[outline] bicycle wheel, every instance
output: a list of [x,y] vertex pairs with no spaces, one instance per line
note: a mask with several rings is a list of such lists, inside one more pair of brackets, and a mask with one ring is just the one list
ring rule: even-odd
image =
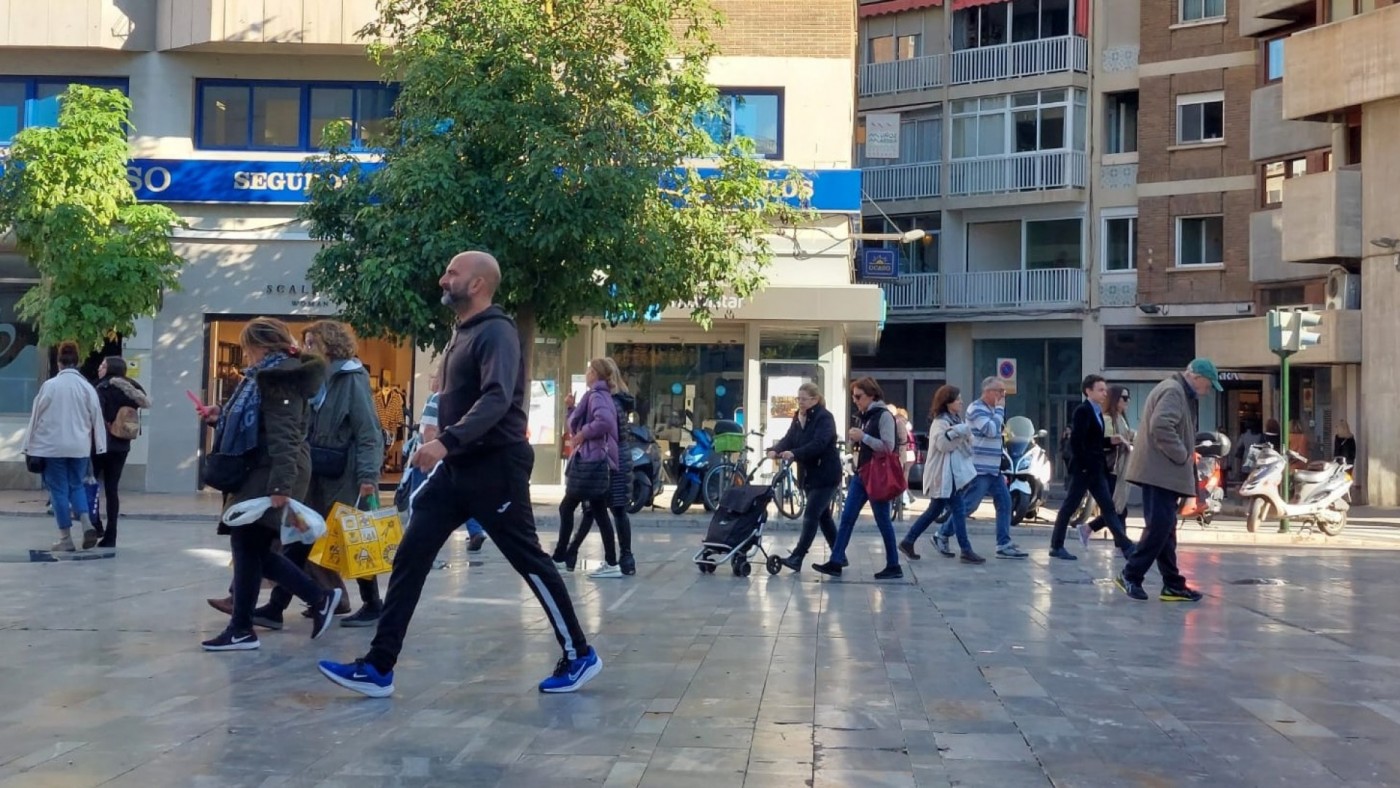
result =
[[711,468],[706,474],[702,489],[705,502],[710,509],[717,509],[725,494],[732,488],[745,485],[747,481],[743,471],[731,463],[724,463]]
[[779,513],[787,519],[798,519],[802,517],[807,503],[805,491],[796,485],[790,473],[783,473],[774,483],[774,496],[778,506]]

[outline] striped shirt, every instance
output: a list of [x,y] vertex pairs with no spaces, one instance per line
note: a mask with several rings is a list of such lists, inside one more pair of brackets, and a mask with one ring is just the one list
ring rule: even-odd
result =
[[992,408],[979,398],[973,401],[967,408],[966,413],[967,419],[972,428],[973,438],[973,461],[979,475],[995,475],[1001,473],[1003,445],[1003,430],[1005,419],[1005,407]]
[[438,405],[439,393],[433,393],[426,402],[420,420],[421,426],[430,426],[435,427],[439,426],[438,421]]

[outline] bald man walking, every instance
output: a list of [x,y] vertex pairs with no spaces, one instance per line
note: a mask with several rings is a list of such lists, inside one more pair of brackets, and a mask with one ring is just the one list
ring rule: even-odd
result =
[[419,447],[409,462],[429,475],[412,498],[411,517],[395,559],[377,631],[367,655],[351,663],[319,662],[319,669],[330,681],[370,697],[387,697],[394,692],[393,670],[433,560],[456,528],[469,518],[478,521],[510,564],[525,580],[545,610],[563,652],[553,674],[538,684],[542,693],[576,692],[602,670],[602,661],[583,635],[567,590],[551,558],[540,546],[532,511],[529,482],[535,455],[527,440],[526,378],[516,325],[492,300],[502,278],[497,260],[483,252],[466,252],[453,257],[439,283],[443,290],[442,302],[454,310],[458,324],[442,360],[438,438]]

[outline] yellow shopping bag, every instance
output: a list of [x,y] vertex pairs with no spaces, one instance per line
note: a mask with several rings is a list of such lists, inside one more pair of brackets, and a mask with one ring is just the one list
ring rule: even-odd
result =
[[325,568],[335,571],[344,579],[359,579],[389,572],[402,537],[402,527],[398,511],[392,507],[379,508],[371,511],[362,511],[342,503],[336,503],[327,519],[327,532],[313,547],[309,560]]

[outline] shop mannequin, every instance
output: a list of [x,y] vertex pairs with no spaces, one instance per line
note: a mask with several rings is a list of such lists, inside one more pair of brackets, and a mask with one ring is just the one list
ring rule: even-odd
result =
[[380,377],[380,387],[374,398],[375,407],[381,426],[385,432],[385,450],[384,467],[387,472],[396,472],[401,470],[401,454],[402,428],[406,422],[406,396],[402,389],[394,385],[392,375],[388,370],[382,370]]

